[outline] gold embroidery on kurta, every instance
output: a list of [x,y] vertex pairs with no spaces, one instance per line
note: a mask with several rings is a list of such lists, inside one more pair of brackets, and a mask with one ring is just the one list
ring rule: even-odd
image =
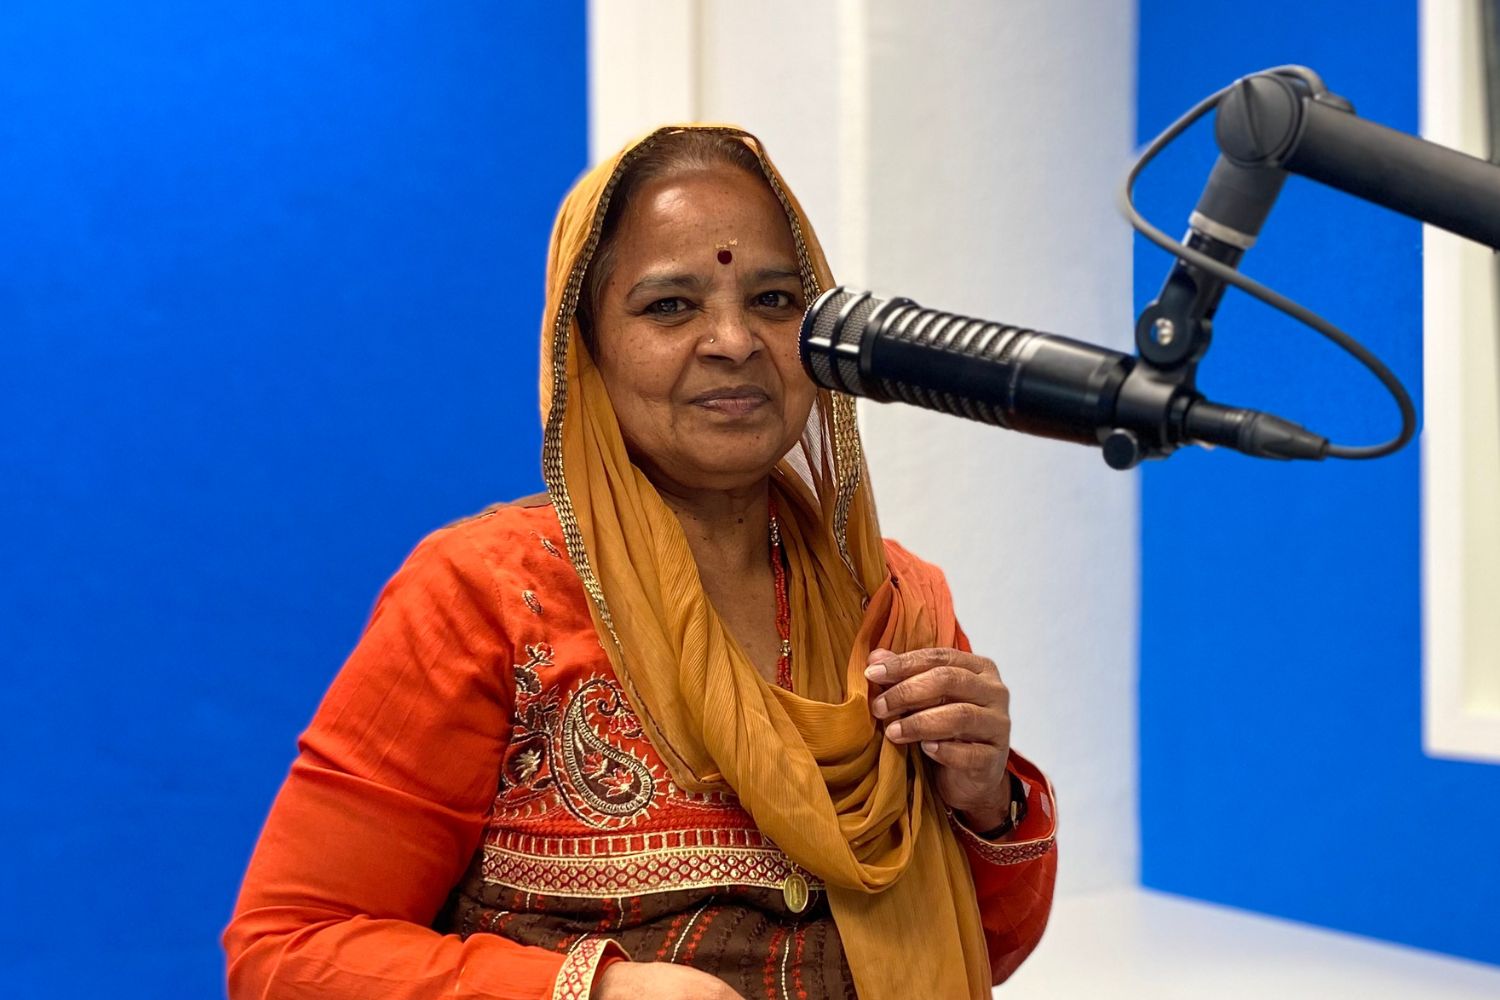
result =
[[484,848],[480,874],[486,882],[522,891],[574,898],[615,899],[650,893],[697,888],[748,886],[781,890],[789,877],[797,876],[810,891],[823,884],[793,864],[784,853],[770,845],[755,848],[689,847],[650,850],[626,854],[585,856],[535,855],[488,843]]

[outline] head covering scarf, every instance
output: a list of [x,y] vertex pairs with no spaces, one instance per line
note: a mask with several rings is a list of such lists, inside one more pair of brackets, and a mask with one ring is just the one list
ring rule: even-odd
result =
[[871,648],[908,649],[954,644],[957,627],[941,575],[917,569],[892,577],[877,524],[850,397],[819,390],[805,434],[772,474],[792,598],[793,693],[766,682],[731,635],[706,596],[680,523],[641,471],[631,462],[600,374],[583,345],[576,314],[587,268],[595,251],[611,194],[631,161],[668,133],[699,128],[736,138],[753,151],[792,228],[804,293],[809,302],[833,283],[824,255],[802,210],[754,136],[729,126],[683,125],[657,129],[594,168],[575,185],[560,208],[550,247],[541,358],[544,476],[574,565],[589,596],[593,618],[627,696],[676,783],[689,791],[729,791],[789,858],[823,880],[859,996],[868,1000],[916,996],[989,997],[990,976],[973,883],[921,754],[885,740],[871,718],[863,669]]

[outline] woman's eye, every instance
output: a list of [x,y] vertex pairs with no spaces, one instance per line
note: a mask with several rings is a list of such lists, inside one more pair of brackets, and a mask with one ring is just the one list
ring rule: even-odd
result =
[[789,308],[795,304],[795,300],[789,293],[782,291],[768,291],[756,296],[756,303],[763,306],[779,309]]
[[664,316],[675,315],[685,310],[686,304],[681,298],[667,298],[652,303],[646,307],[645,312],[649,314]]

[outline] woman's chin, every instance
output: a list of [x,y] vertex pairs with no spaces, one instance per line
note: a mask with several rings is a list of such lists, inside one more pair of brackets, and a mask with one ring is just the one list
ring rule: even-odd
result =
[[710,491],[735,491],[754,487],[768,477],[784,453],[775,448],[741,449],[727,448],[680,456],[669,465],[656,466],[658,470],[679,489]]
[[767,478],[776,465],[776,459],[772,458],[752,465],[746,462],[727,462],[721,461],[700,466],[692,477],[693,481],[702,489],[713,490],[731,490],[742,489],[754,486]]
[[660,440],[653,448],[642,442],[628,445],[632,459],[658,487],[671,491],[730,491],[753,487],[768,477],[781,459],[796,442],[796,437],[788,440],[785,426],[778,421],[774,426],[748,427],[723,426],[709,430],[694,428],[692,433],[676,435],[674,440]]

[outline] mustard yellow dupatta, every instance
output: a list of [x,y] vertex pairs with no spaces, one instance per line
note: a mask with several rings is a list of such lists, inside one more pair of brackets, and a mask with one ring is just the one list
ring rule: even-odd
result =
[[863,669],[870,648],[899,650],[954,644],[957,623],[941,576],[916,566],[895,581],[888,568],[865,475],[851,398],[820,391],[806,435],[775,473],[793,609],[793,694],[765,681],[728,632],[705,595],[679,522],[629,458],[599,373],[581,343],[575,312],[610,196],[624,165],[664,134],[686,128],[705,128],[738,138],[755,151],[792,227],[807,301],[832,284],[826,261],[806,217],[753,136],[728,126],[675,126],[655,131],[582,177],[560,209],[550,249],[542,351],[544,477],[563,527],[569,554],[591,599],[592,614],[627,696],[677,784],[690,791],[731,790],[758,825],[791,859],[826,882],[832,911],[858,991],[865,1000],[990,996],[990,970],[971,877],[920,754],[887,742],[873,724]]

